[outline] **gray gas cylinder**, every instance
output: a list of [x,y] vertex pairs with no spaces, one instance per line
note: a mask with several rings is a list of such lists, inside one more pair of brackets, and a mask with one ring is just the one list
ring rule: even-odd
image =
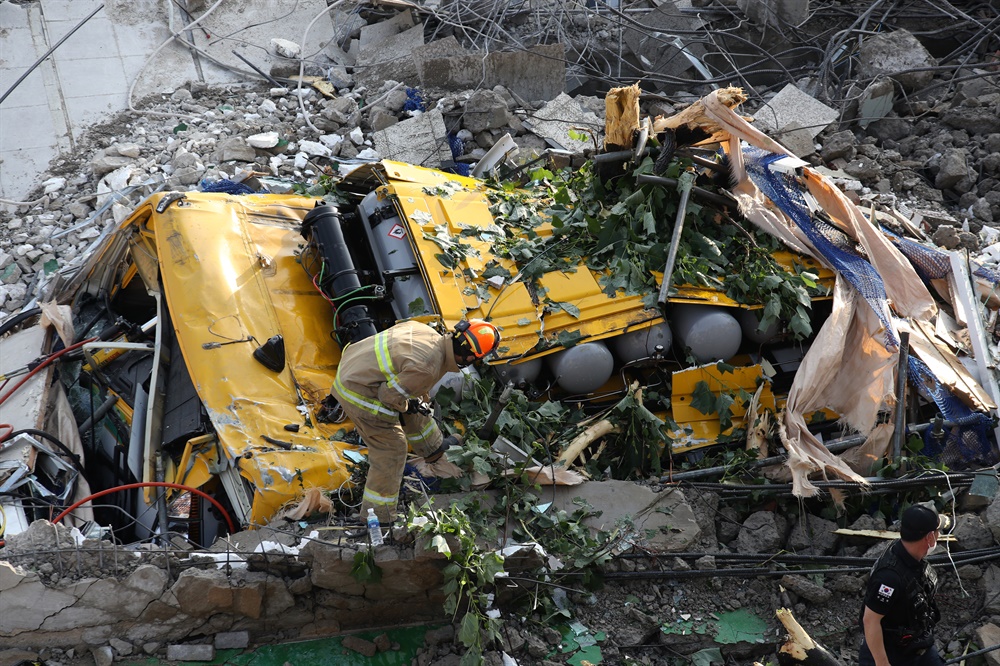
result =
[[598,389],[610,378],[614,365],[614,359],[608,347],[601,341],[584,343],[545,357],[550,370],[561,388],[571,394],[581,394],[590,393]]
[[743,336],[747,339],[756,344],[766,344],[770,342],[777,336],[781,329],[779,322],[775,321],[763,331],[758,330],[760,322],[759,322],[756,311],[740,309],[737,314],[737,318],[741,325]]
[[670,315],[670,323],[681,345],[688,348],[699,363],[728,359],[738,352],[742,339],[741,325],[727,309],[716,306],[677,304],[672,307]]
[[621,363],[627,363],[641,359],[647,358],[654,354],[658,345],[666,352],[671,347],[673,335],[669,326],[665,321],[643,329],[632,331],[608,340],[609,345]]
[[493,370],[502,383],[513,382],[515,386],[519,387],[524,385],[533,383],[538,377],[542,368],[543,362],[541,358],[537,358],[515,364],[510,363],[495,365],[491,366]]

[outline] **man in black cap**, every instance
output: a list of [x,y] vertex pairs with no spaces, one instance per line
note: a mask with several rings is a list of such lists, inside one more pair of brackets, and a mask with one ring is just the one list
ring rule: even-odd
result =
[[860,621],[865,636],[859,650],[859,666],[940,666],[944,663],[935,646],[933,628],[941,616],[933,598],[938,576],[924,558],[935,549],[940,531],[947,527],[948,520],[926,505],[916,504],[906,509],[901,517],[900,540],[895,541],[878,559],[871,570]]

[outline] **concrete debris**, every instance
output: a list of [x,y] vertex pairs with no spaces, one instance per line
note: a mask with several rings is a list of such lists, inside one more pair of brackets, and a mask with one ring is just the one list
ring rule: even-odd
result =
[[435,166],[451,161],[452,155],[447,139],[447,132],[442,111],[435,109],[373,133],[372,138],[375,150],[383,158],[425,166]]
[[[697,66],[698,71],[689,74],[694,77],[703,78],[701,71],[706,71],[701,63],[707,52],[702,42],[685,37],[703,28],[705,22],[696,15],[683,13],[673,1],[663,3],[646,14],[641,25],[631,25],[625,29],[624,38],[633,56],[645,68],[667,77],[683,77]],[[668,87],[668,79],[663,79],[658,85],[654,78],[650,83],[661,89]]]
[[898,82],[908,91],[917,91],[929,85],[934,75],[933,71],[914,71],[935,67],[938,63],[917,38],[904,28],[893,31],[867,36],[862,43],[858,56],[861,74],[866,77],[889,76]]
[[788,27],[795,27],[805,22],[810,16],[809,0],[736,0],[736,4],[747,16],[752,21],[781,28]]
[[601,128],[601,122],[597,115],[582,106],[580,102],[566,94],[562,93],[526,119],[525,124],[535,133],[552,142],[558,148],[574,152],[583,151],[588,145],[593,147],[596,134]]
[[838,117],[837,111],[803,92],[793,84],[788,84],[773,98],[755,113],[755,124],[766,131],[775,132],[785,131],[793,123],[799,128],[806,130],[812,138],[818,135]]

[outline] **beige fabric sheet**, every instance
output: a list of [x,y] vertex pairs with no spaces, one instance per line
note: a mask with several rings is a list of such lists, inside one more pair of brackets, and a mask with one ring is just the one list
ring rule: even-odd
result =
[[[883,344],[885,330],[873,309],[839,274],[835,282],[833,311],[816,336],[795,377],[778,428],[789,455],[788,467],[791,473],[794,495],[810,496],[819,491],[808,477],[815,472],[857,481],[865,480],[844,461],[831,453],[808,431],[805,415],[824,407],[837,411],[848,425],[866,435],[874,429],[879,410],[895,403],[894,386],[898,355],[887,350]],[[917,318],[931,318],[937,310],[932,297],[905,258],[834,185],[808,168],[804,168],[806,186],[822,207],[839,226],[865,248],[871,262],[884,278],[890,305],[898,315]],[[739,145],[741,140],[769,151],[791,155],[784,147],[749,124],[726,104],[735,97],[715,91],[702,100],[701,110],[705,117],[698,123],[702,128],[724,132],[736,185],[732,190],[745,217],[766,231],[783,240],[788,246],[825,264],[801,231],[755,187],[746,174]]]

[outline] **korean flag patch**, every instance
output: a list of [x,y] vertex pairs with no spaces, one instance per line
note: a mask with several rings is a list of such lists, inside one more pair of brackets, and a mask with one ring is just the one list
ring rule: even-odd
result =
[[894,588],[888,586],[882,583],[878,591],[878,596],[881,600],[888,601],[894,593]]

